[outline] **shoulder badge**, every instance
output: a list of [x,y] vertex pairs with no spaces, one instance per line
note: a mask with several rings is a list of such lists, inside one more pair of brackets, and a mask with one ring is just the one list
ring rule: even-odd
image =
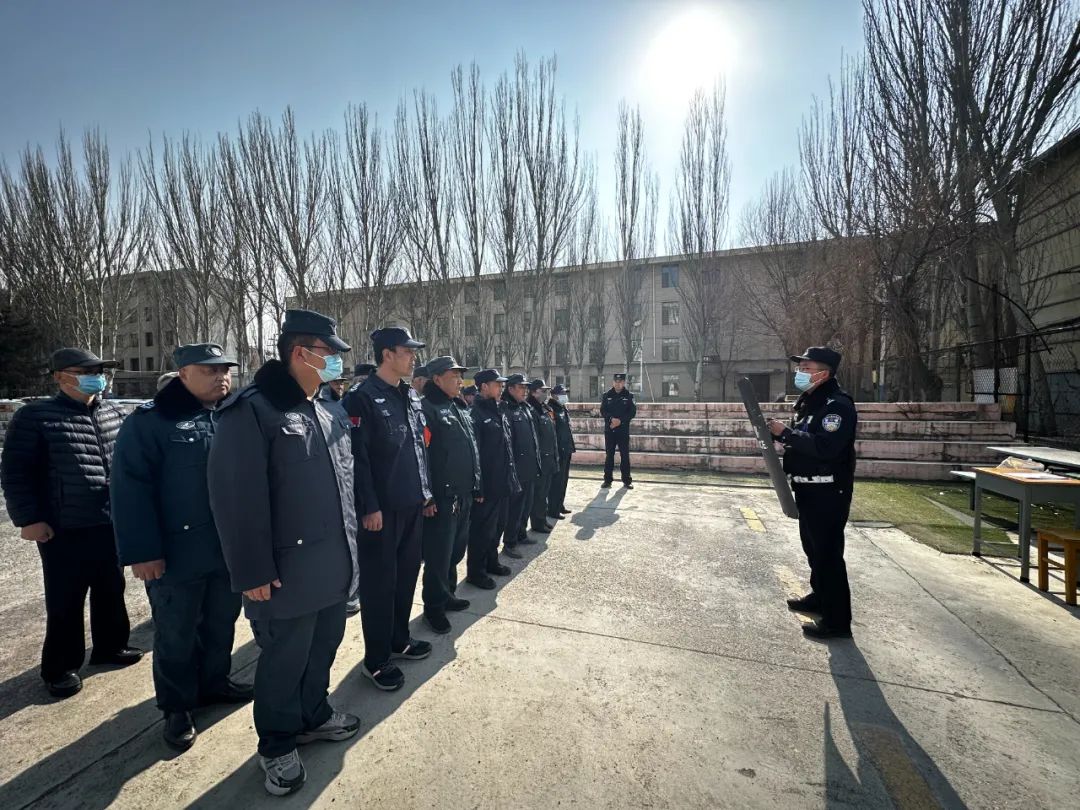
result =
[[822,418],[821,423],[825,431],[834,432],[838,430],[842,422],[842,417],[837,414],[829,414]]
[[192,421],[182,421],[177,423],[176,424],[176,428],[180,430],[195,430],[195,423]]
[[303,416],[299,413],[295,412],[287,412],[285,415],[286,419],[291,422],[298,422],[303,420]]
[[138,410],[144,410],[144,411],[153,409],[155,406],[154,400],[150,400],[143,403],[138,406]]
[[375,399],[374,397],[374,402],[378,404],[382,404],[386,402],[386,399],[383,397],[376,397]]

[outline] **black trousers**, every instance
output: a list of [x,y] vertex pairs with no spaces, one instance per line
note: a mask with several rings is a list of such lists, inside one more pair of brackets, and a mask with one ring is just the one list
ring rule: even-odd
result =
[[511,495],[497,498],[486,497],[482,503],[473,504],[470,522],[467,567],[468,575],[478,577],[486,574],[489,568],[498,564],[498,549],[500,540],[506,528],[511,500]]
[[620,455],[620,467],[621,479],[624,484],[632,483],[629,444],[629,428],[620,426],[618,429],[605,429],[605,453],[604,480],[608,482],[613,481],[614,455],[617,448]]
[[422,554],[424,565],[422,594],[425,611],[436,613],[444,612],[446,604],[455,592],[458,580],[457,567],[464,557],[469,544],[471,515],[473,508],[473,496],[469,494],[465,496],[436,498],[436,515],[423,519],[422,542]]
[[506,527],[503,537],[504,546],[513,546],[525,537],[528,521],[531,514],[534,491],[535,479],[532,481],[522,482],[522,492],[517,495],[511,496]]
[[130,625],[124,601],[125,580],[118,561],[112,525],[58,530],[50,542],[37,544],[42,561],[47,622],[41,662],[41,676],[48,683],[82,667],[85,657],[84,611],[88,591],[90,598],[90,626],[95,656],[109,656],[127,647]]
[[800,537],[811,571],[811,587],[824,621],[832,627],[849,628],[851,621],[851,601],[844,554],[845,542],[844,531],[850,509],[852,494],[849,486],[839,487],[832,484],[794,484],[793,489],[799,512]]
[[530,516],[530,521],[533,528],[546,528],[546,518],[549,512],[548,499],[552,481],[558,472],[544,472],[535,480]]
[[552,479],[548,496],[548,517],[557,518],[561,515],[561,510],[565,510],[565,494],[567,490],[571,459],[571,455],[562,455],[559,460],[560,466],[559,471],[555,473]]
[[164,712],[190,711],[198,705],[200,697],[221,693],[227,687],[236,622],[241,609],[242,597],[232,592],[228,571],[224,570],[186,582],[174,583],[162,579],[145,583],[154,621],[153,674],[158,707]]
[[331,667],[344,634],[345,622],[345,603],[341,602],[321,610],[289,619],[252,620],[251,625],[260,653],[254,683],[254,723],[259,738],[258,753],[266,757],[278,757],[296,748],[296,736],[301,732],[318,728],[330,718],[332,710],[327,701]]
[[365,663],[372,672],[387,665],[392,651],[404,649],[410,643],[409,622],[422,556],[423,506],[418,505],[404,510],[382,510],[383,528],[378,532],[360,531],[358,538],[359,592],[361,601],[361,617],[365,648]]

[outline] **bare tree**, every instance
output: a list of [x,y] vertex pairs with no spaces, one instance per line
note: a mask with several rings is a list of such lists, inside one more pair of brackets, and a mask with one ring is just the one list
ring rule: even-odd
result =
[[607,324],[593,324],[590,318],[593,293],[592,285],[595,277],[603,278],[602,272],[593,267],[600,262],[601,248],[600,222],[595,182],[590,182],[586,191],[578,220],[570,237],[568,293],[569,304],[568,325],[564,335],[566,350],[562,367],[563,373],[569,381],[572,367],[578,369],[579,377],[584,377],[584,368],[590,357],[590,334],[598,327],[603,332]]

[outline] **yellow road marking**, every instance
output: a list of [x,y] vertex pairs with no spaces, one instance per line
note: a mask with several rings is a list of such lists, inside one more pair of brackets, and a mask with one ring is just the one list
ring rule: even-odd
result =
[[739,507],[744,519],[751,530],[757,532],[765,533],[765,526],[759,517],[753,509],[749,507]]

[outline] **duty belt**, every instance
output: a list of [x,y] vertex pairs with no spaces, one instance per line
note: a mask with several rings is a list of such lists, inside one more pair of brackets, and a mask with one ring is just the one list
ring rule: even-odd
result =
[[823,476],[792,476],[792,483],[809,484],[815,484],[834,483],[834,475],[825,475]]

